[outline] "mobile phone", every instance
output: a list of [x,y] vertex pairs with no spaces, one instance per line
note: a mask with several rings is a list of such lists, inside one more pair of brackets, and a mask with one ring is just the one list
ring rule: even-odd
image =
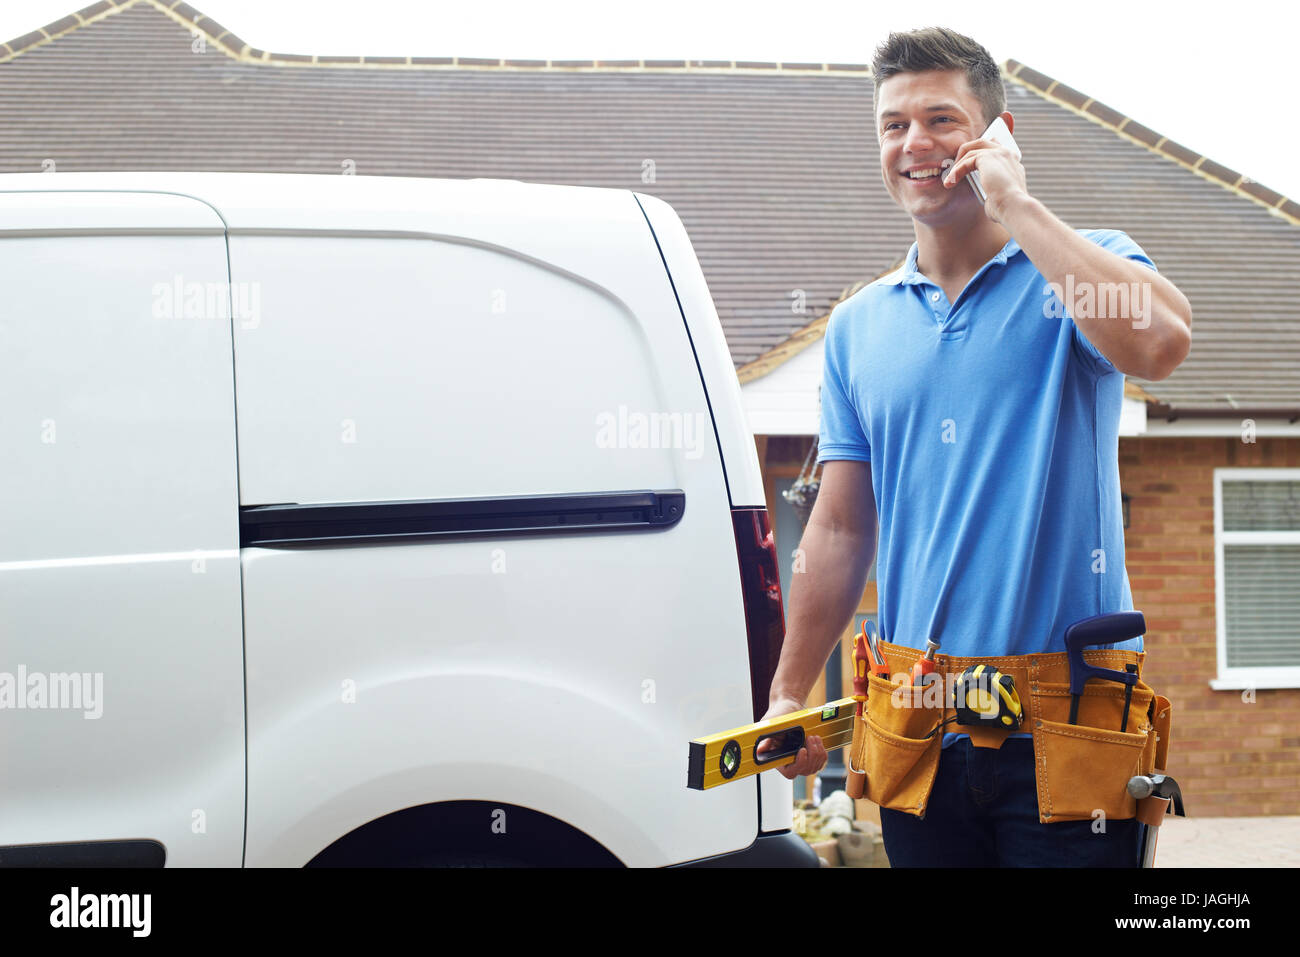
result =
[[[999,115],[992,123],[980,138],[989,139],[1007,147],[1014,154],[1017,159],[1021,159],[1021,153],[1004,120]],[[978,170],[973,170],[965,177],[982,205],[986,202],[986,195],[983,190]]]

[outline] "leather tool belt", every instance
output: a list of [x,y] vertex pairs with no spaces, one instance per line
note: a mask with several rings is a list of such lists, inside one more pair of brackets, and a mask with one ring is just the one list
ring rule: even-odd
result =
[[[935,673],[942,679],[931,688],[912,688],[910,673],[922,651],[881,641],[893,682],[871,674],[862,718],[855,719],[849,766],[848,794],[923,818],[938,767],[944,733],[969,733],[973,746],[999,748],[1010,733],[1032,733],[1040,821],[1047,823],[1105,818],[1128,819],[1137,815],[1137,801],[1126,791],[1129,778],[1167,767],[1171,704],[1140,679],[1145,652],[1093,649],[1082,652],[1086,663],[1121,672],[1128,663],[1138,665],[1138,680],[1132,691],[1126,730],[1120,731],[1125,709],[1125,687],[1113,682],[1089,680],[1080,696],[1077,724],[1070,724],[1069,666],[1066,652],[999,657],[935,656]],[[1013,677],[1024,711],[1023,725],[1014,731],[956,724],[952,687],[964,669],[983,663]]]

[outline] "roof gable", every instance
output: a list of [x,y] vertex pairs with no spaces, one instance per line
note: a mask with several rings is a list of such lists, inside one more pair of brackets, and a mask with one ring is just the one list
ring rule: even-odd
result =
[[[870,120],[872,84],[866,65],[681,61],[517,61],[447,58],[312,57],[258,51],[187,4],[152,0],[103,1],[0,47],[0,93],[7,135],[0,147],[0,171],[95,170],[236,170],[513,179],[638,190],[673,204],[691,234],[741,377],[752,377],[818,339],[831,307],[900,260],[914,239],[912,224],[881,188],[877,145]],[[1193,302],[1194,332],[1192,354],[1170,378],[1144,387],[1170,406],[1216,409],[1300,407],[1300,311],[1290,290],[1300,272],[1300,206],[1172,142],[1016,61],[1006,62],[1005,81],[1032,192],[1071,226],[1119,228],[1131,235]]]

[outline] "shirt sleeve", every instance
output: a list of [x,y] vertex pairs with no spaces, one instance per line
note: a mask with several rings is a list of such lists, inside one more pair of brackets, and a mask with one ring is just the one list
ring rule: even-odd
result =
[[[1130,259],[1136,260],[1154,272],[1158,271],[1154,263],[1139,245],[1124,232],[1116,230],[1096,230],[1086,231],[1080,230],[1089,240],[1109,251]],[[1100,375],[1116,372],[1115,367],[1095,346],[1072,319],[1070,319],[1075,348],[1087,365]]]
[[850,382],[843,361],[845,330],[843,326],[844,315],[836,307],[828,321],[825,342],[823,381],[820,392],[820,431],[818,447],[818,464],[834,460],[871,461],[870,446],[851,396]]

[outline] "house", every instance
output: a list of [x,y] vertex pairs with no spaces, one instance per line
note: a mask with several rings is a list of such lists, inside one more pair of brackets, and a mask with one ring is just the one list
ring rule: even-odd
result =
[[[692,237],[718,308],[757,440],[780,551],[789,557],[798,543],[800,524],[780,494],[797,476],[816,434],[822,336],[831,307],[899,262],[913,239],[911,224],[880,186],[868,66],[853,64],[699,61],[570,61],[278,54],[256,49],[187,4],[165,0],[104,0],[0,47],[0,171],[151,169],[241,170],[450,177],[493,177],[633,189],[657,195],[677,208]],[[1190,299],[1194,314],[1192,355],[1163,382],[1128,381],[1120,447],[1128,570],[1136,607],[1147,614],[1150,679],[1176,706],[1171,766],[1195,815],[1300,814],[1300,508],[1300,317],[1292,286],[1300,271],[1300,205],[1016,61],[1004,63],[1004,78],[1031,190],[1072,227],[1105,226],[1126,230]],[[875,610],[874,582],[865,591],[858,620]],[[848,632],[836,666],[847,690]]]

